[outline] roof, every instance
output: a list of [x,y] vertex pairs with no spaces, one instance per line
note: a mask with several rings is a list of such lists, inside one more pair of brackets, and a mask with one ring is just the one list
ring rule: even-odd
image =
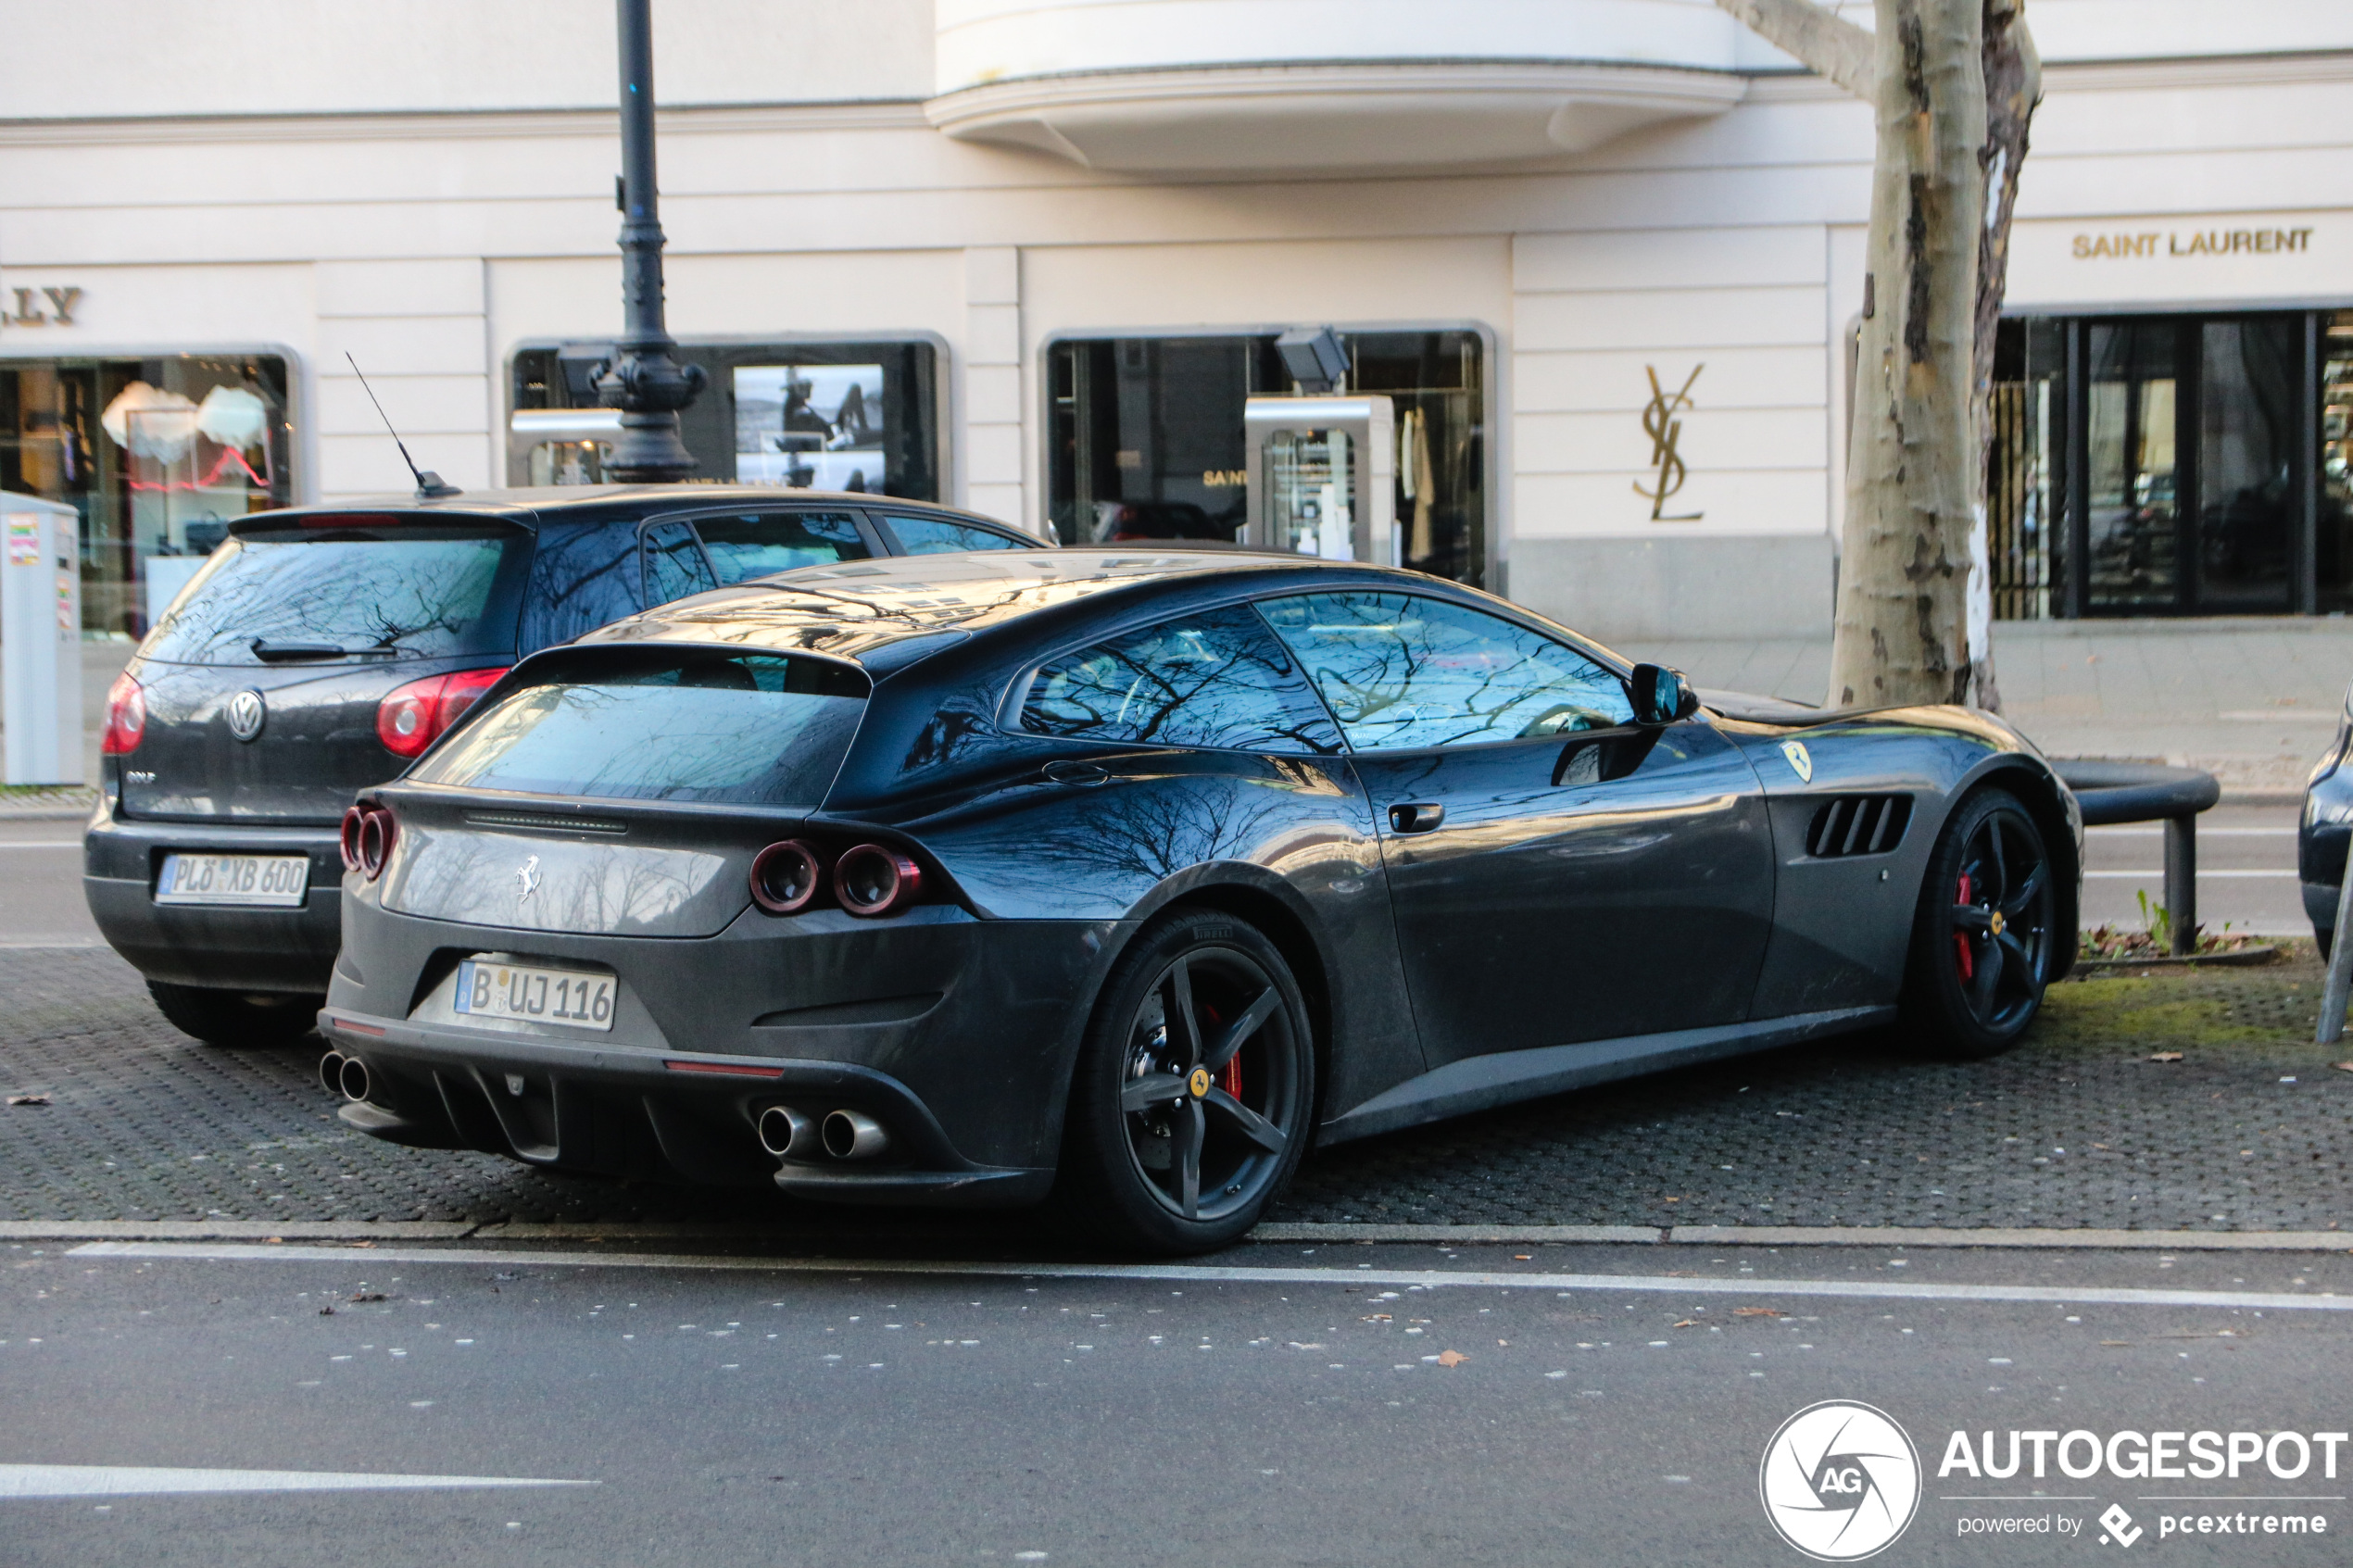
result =
[[687,483],[634,485],[610,484],[471,490],[438,498],[422,499],[409,493],[349,497],[241,517],[237,522],[270,527],[271,520],[289,513],[388,512],[516,516],[524,513],[559,517],[573,511],[636,509],[658,506],[672,509],[698,509],[752,504],[766,506],[812,503],[916,510],[962,517],[974,515],[934,502],[862,493],[836,492],[729,483]]
[[679,600],[587,633],[575,646],[618,643],[722,644],[807,651],[866,661],[881,648],[921,637],[944,643],[1051,608],[1114,592],[1141,590],[1176,580],[1262,575],[1340,566],[1312,558],[1222,550],[1051,550],[972,552],[890,558],[799,569]]

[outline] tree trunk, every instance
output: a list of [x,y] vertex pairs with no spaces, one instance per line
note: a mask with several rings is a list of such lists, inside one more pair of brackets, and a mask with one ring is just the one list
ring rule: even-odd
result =
[[1966,607],[1973,505],[1983,488],[1971,411],[1979,261],[1985,172],[1979,161],[1987,138],[1981,0],[1876,0],[1875,60],[1877,141],[1864,318],[1858,352],[1830,697],[1836,708],[1966,701],[1971,693]]
[[1982,53],[1987,118],[1981,161],[1985,172],[1985,213],[1981,231],[1975,315],[1971,412],[1978,487],[1972,521],[1972,568],[1969,611],[1971,684],[1975,706],[1996,712],[2001,706],[1991,642],[1991,559],[1986,546],[1986,482],[1991,454],[1990,395],[1994,370],[1997,331],[2005,292],[2010,230],[2021,166],[2028,150],[2030,120],[2041,98],[2040,61],[2023,14],[2024,0],[1983,0]]

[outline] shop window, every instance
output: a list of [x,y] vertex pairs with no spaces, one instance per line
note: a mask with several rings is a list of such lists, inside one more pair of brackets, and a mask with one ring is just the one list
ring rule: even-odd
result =
[[2005,320],[1998,327],[1995,368],[1988,401],[1987,493],[1988,547],[1994,616],[2005,620],[2044,619],[2052,615],[2058,561],[2060,501],[2058,450],[2064,408],[2064,342],[2058,324],[2048,320]]
[[[921,341],[852,344],[680,345],[674,358],[702,367],[710,380],[704,393],[681,416],[681,433],[701,480],[938,500],[939,495],[937,352]],[[520,348],[513,358],[508,483],[520,485],[602,483],[618,430],[617,412],[600,408],[587,378],[600,354],[543,345]]]
[[79,511],[84,631],[137,636],[225,535],[229,523],[250,513],[292,503],[288,365],[281,356],[189,353],[145,358],[0,361],[0,489],[62,501]]
[[2319,492],[2316,543],[2319,608],[2331,612],[2353,608],[2353,311],[2340,311],[2321,318]]
[[[1267,334],[1065,340],[1050,348],[1049,518],[1063,544],[1137,539],[1234,540],[1246,519],[1244,404],[1252,394],[1290,395],[1297,391]],[[1344,392],[1391,397],[1397,442],[1395,509],[1408,566],[1476,585],[1486,584],[1490,547],[1484,468],[1483,344],[1475,331],[1342,333],[1352,359]]]

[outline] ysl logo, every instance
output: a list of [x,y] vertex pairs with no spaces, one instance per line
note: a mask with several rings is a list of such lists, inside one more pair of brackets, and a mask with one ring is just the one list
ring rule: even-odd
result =
[[1644,432],[1652,440],[1651,464],[1656,468],[1655,490],[1645,490],[1638,482],[1632,486],[1637,494],[1652,501],[1651,520],[1656,521],[1698,521],[1703,514],[1696,512],[1673,516],[1663,515],[1664,505],[1685,483],[1688,470],[1678,451],[1682,421],[1675,417],[1678,411],[1694,407],[1688,394],[1705,364],[1696,365],[1680,390],[1671,395],[1665,392],[1654,368],[1645,366],[1653,395],[1642,416]]

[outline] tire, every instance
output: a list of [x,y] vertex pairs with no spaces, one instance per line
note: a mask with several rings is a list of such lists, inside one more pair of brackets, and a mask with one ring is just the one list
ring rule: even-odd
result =
[[1931,857],[1919,904],[1907,968],[1900,1037],[1908,1052],[1937,1060],[1983,1060],[2010,1049],[2038,1013],[2055,955],[2057,903],[2051,861],[2042,833],[2021,803],[2007,791],[1988,788],[1968,797],[1949,820]]
[[271,1047],[293,1045],[312,1030],[324,997],[302,994],[245,993],[149,980],[146,984],[153,998],[167,1020],[185,1034],[217,1047]]
[[1141,932],[1105,984],[1075,1069],[1057,1192],[1058,1202],[1094,1239],[1124,1250],[1176,1256],[1216,1248],[1246,1234],[1292,1175],[1310,1138],[1315,1086],[1313,1034],[1299,986],[1278,950],[1260,931],[1231,915],[1191,909],[1164,914]]

